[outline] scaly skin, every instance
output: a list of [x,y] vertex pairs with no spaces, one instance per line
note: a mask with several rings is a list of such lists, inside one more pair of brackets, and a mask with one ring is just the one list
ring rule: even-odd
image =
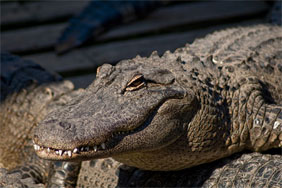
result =
[[[48,161],[38,158],[34,151],[31,138],[34,127],[52,110],[67,103],[70,99],[79,94],[81,90],[72,91],[74,87],[71,82],[62,80],[58,75],[51,74],[38,65],[32,62],[7,53],[1,53],[1,93],[0,116],[0,127],[1,131],[0,140],[0,186],[9,187],[36,187],[41,186],[37,183],[47,183],[48,177],[52,175],[52,164]],[[77,175],[73,180],[76,181]]]
[[260,25],[250,27],[229,29],[215,33],[177,50],[173,53],[167,52],[160,58],[155,52],[148,58],[137,57],[131,60],[123,60],[115,66],[104,65],[98,69],[97,78],[85,91],[66,106],[51,113],[46,118],[35,130],[34,139],[37,154],[42,158],[54,160],[81,160],[111,157],[125,164],[146,170],[163,171],[179,170],[216,160],[246,149],[261,151],[281,147],[282,141],[282,109],[281,105],[282,97],[282,31],[281,27]]
[[31,141],[32,136],[31,132],[38,122],[42,120],[50,111],[60,96],[73,90],[73,84],[67,81],[61,82],[63,80],[57,75],[51,74],[38,65],[28,60],[23,60],[16,56],[6,53],[1,53],[1,93],[0,116],[0,127],[1,131],[0,144],[0,167],[10,169],[12,169],[21,164],[28,161],[32,152],[33,154],[33,145]]
[[[201,165],[190,169],[174,172],[149,172],[127,167],[120,169],[121,164],[110,159],[101,159],[93,165],[93,163],[84,162],[81,170],[79,174],[78,185],[79,187],[96,185],[103,186],[107,185],[111,187],[122,186],[134,186],[138,187],[143,186],[165,186],[200,186],[204,185],[209,187],[213,186],[228,185],[232,184],[240,187],[246,185],[245,181],[249,181],[249,185],[256,186],[260,185],[281,187],[281,182],[278,182],[281,178],[281,156],[272,156],[253,153],[251,154],[246,154],[232,161],[233,157],[226,159],[224,163],[217,161],[213,163]],[[40,170],[46,171],[52,170],[47,181],[47,186],[54,187],[73,186],[80,166],[79,162],[70,163],[62,162],[64,163],[57,162],[53,165],[48,167],[38,168],[42,163],[37,164],[37,157],[29,156],[30,161],[32,166],[28,163],[12,172],[7,173],[4,169],[0,169],[0,185],[7,187],[38,187],[43,185],[34,184],[43,177],[36,177]],[[42,91],[38,89],[33,92],[32,88],[26,91],[33,94],[18,94],[19,101],[27,96],[34,96],[35,102],[38,96],[49,98],[50,87],[46,86],[45,90],[41,87]],[[59,103],[59,106],[64,104],[74,96],[63,95],[62,99],[48,105],[45,107],[52,106],[54,109]],[[15,102],[17,97],[14,97],[11,103]],[[26,112],[33,108],[26,108]],[[208,175],[213,171],[212,177]],[[229,174],[234,171],[234,176]],[[251,165],[252,168],[244,168]],[[233,179],[228,177],[228,175],[234,177]],[[46,87],[49,92],[42,92],[46,90]],[[29,124],[23,124],[24,127]],[[71,169],[77,169],[72,172]],[[17,81],[13,83],[21,83]],[[34,89],[37,87],[33,85]],[[215,168],[219,169],[214,171]],[[271,169],[271,171],[265,169]]]
[[[34,186],[35,188],[40,183],[51,185],[58,184],[62,187],[62,185],[75,185],[77,180],[78,172],[74,175],[70,176],[67,170],[67,175],[63,181],[57,181],[55,182],[48,179],[49,176],[53,176],[56,170],[55,165],[45,160],[38,158],[34,151],[31,139],[32,132],[37,123],[44,118],[47,113],[59,106],[65,105],[73,96],[78,94],[82,90],[78,90],[70,92],[73,87],[72,83],[68,81],[63,81],[65,82],[52,83],[39,86],[34,86],[26,89],[19,93],[7,98],[1,105],[1,110],[3,110],[1,114],[3,124],[1,124],[3,132],[1,134],[1,164],[5,168],[9,170],[7,175],[3,174],[0,181],[0,186],[2,182],[6,186],[10,185],[12,187],[20,187],[21,183],[28,187]],[[33,115],[38,115],[33,119],[29,118],[24,114]],[[17,177],[17,182],[13,181],[13,176]],[[80,169],[80,164],[77,164],[76,168]],[[72,182],[68,181],[72,176]],[[55,97],[59,92],[59,96]]]
[[110,158],[87,161],[83,162],[78,178],[77,187],[141,187],[233,187],[282,187],[282,159],[281,155],[274,155],[255,153],[249,153],[247,154],[236,154],[230,157],[209,163],[178,171],[168,171],[164,172],[154,171],[146,171],[131,167],[126,166]]
[[0,104],[1,114],[0,112],[1,126],[1,135],[11,135],[9,136],[1,136],[0,148],[1,156],[0,161],[1,167],[4,167],[8,169],[12,169],[26,161],[22,159],[27,159],[29,154],[33,152],[33,145],[31,141],[31,132],[40,120],[41,121],[52,109],[52,105],[49,104],[54,101],[59,96],[63,93],[67,92],[73,85],[69,82],[56,83],[58,84],[53,83],[40,86],[33,85],[23,90],[8,97],[4,102]]

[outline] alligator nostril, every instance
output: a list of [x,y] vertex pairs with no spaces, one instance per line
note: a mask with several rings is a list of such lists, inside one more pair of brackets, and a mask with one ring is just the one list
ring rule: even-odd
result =
[[35,133],[33,136],[33,141],[37,142],[38,140],[38,135]]
[[59,125],[63,128],[67,130],[71,128],[71,124],[67,122],[59,122]]
[[44,122],[46,124],[52,124],[56,122],[56,120],[55,119],[51,119]]

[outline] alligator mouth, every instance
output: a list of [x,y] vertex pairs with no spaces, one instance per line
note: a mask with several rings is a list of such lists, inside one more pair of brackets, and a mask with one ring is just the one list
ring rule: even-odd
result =
[[115,147],[125,136],[136,134],[146,128],[151,122],[157,113],[157,112],[160,107],[165,102],[161,102],[158,106],[149,113],[148,116],[145,121],[135,128],[131,130],[121,131],[114,132],[107,140],[97,145],[84,145],[76,147],[70,150],[68,149],[63,149],[48,147],[41,145],[39,145],[33,141],[33,146],[38,156],[45,159],[52,160],[64,160],[89,159],[109,157],[109,155],[115,151]]
[[70,150],[62,149],[55,148],[42,146],[35,143],[34,144],[33,146],[38,156],[39,156],[46,159],[53,160],[73,160],[79,158],[86,158],[95,156],[98,158],[103,157],[114,149],[115,144],[117,140],[121,140],[124,137],[130,134],[132,134],[138,131],[142,128],[144,128],[143,124],[142,126],[135,128],[137,129],[126,131],[120,131],[112,134],[111,138],[104,142],[98,145],[87,145],[76,147],[75,148]]
[[85,160],[97,158],[103,158],[111,156],[111,154],[117,154],[116,151],[121,149],[116,147],[120,142],[123,138],[129,135],[137,134],[144,129],[149,126],[152,121],[156,115],[159,108],[168,100],[173,98],[171,97],[164,100],[159,103],[148,115],[144,122],[138,126],[131,130],[121,131],[114,132],[109,138],[103,142],[97,145],[84,145],[75,147],[72,149],[63,149],[48,147],[41,145],[39,145],[33,141],[34,143],[34,148],[38,156],[45,159],[52,160],[76,160],[85,159]]

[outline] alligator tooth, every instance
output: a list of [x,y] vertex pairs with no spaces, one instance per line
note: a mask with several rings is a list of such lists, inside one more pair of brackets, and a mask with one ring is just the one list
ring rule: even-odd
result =
[[105,143],[102,143],[101,145],[102,149],[106,149]]
[[80,151],[83,151],[84,149],[84,147],[82,147],[81,146]]
[[57,150],[54,152],[58,155],[59,155],[59,151]]
[[72,156],[72,152],[69,150],[67,153],[70,158]]
[[50,148],[47,148],[47,152],[50,153]]
[[94,146],[93,148],[95,152],[96,152],[98,148],[96,147],[98,146]]
[[40,148],[40,146],[35,144],[34,147],[35,150],[39,150]]
[[78,149],[76,148],[74,148],[73,153],[78,153]]
[[273,128],[274,129],[275,129],[281,124],[277,121],[275,121]]
[[85,147],[85,151],[89,151],[89,147],[87,147],[89,146]]
[[63,152],[62,150],[59,150],[59,155],[62,156]]

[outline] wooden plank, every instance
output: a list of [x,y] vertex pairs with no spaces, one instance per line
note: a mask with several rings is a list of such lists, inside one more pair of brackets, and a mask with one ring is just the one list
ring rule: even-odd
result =
[[67,78],[68,80],[72,81],[76,89],[77,88],[85,88],[89,86],[93,81],[95,79],[96,75],[94,72],[93,74],[89,74],[81,76],[78,76]]
[[[132,58],[139,54],[139,55],[144,56],[148,56],[152,51],[157,50],[161,55],[164,51],[169,50],[174,51],[176,48],[184,46],[187,42],[191,43],[195,38],[201,37],[216,30],[226,28],[231,26],[235,26],[237,24],[229,24],[227,25],[223,25],[197,30],[182,33],[178,33],[168,34],[125,41],[118,41],[110,43],[103,44],[95,46],[77,49],[71,52],[61,56],[58,56],[52,52],[45,53],[25,56],[25,58],[33,60],[49,70],[61,73],[68,72],[75,70],[83,71],[84,70],[89,72],[89,68],[95,70],[96,67],[101,65],[105,63],[115,63],[119,61],[119,60]],[[254,22],[246,22],[236,23],[240,25],[255,23],[259,23],[262,21],[259,20]]]
[[2,50],[14,53],[31,52],[35,51],[52,50],[56,41],[60,34],[67,25],[68,24],[65,23],[61,24],[57,24],[38,26],[29,28],[19,29],[20,30],[2,32],[1,39],[1,46]]
[[42,53],[33,55],[23,56],[24,58],[32,60],[37,63],[41,65],[45,68],[50,71],[53,71],[61,73],[70,71],[75,70],[87,69],[87,70],[91,69],[95,70],[96,66],[92,63],[90,58],[82,51],[84,50],[76,50],[68,54],[62,56],[58,56],[52,52]]
[[[262,1],[255,2],[253,1],[223,1],[219,2],[202,2],[182,4],[172,6],[161,9],[152,14],[146,19],[112,30],[100,37],[100,40],[104,40],[110,38],[124,37],[130,35],[136,35],[155,31],[163,29],[168,28],[187,25],[187,26],[196,24],[204,26],[209,24],[207,22],[211,23],[208,25],[213,25],[213,21],[226,20],[231,20],[237,17],[247,17],[259,13],[266,11],[269,7]],[[206,25],[201,25],[204,23]]]
[[[210,26],[219,20],[225,20],[232,21],[234,18],[248,16],[265,11],[268,7],[263,1],[255,2],[238,2],[228,1],[226,2],[205,2],[195,3],[177,4],[173,6],[170,6],[159,9],[150,15],[145,19],[113,29],[103,35],[96,40],[100,42],[127,37],[135,35],[140,35],[146,33],[150,33],[178,26],[189,26],[198,25],[207,26],[207,22]],[[37,50],[42,51],[42,49],[50,49],[54,45],[62,30],[66,26],[66,22],[62,24],[39,26],[20,30],[3,32],[1,36],[1,46],[3,50],[9,51],[15,53],[21,53],[27,51],[32,51]]]
[[31,2],[13,2],[1,4],[1,28],[11,25],[18,25],[25,24],[30,22],[35,23],[39,23],[52,20],[55,20],[59,18],[66,18],[72,16],[77,13],[81,11],[81,9],[89,2],[85,1],[35,1]]

